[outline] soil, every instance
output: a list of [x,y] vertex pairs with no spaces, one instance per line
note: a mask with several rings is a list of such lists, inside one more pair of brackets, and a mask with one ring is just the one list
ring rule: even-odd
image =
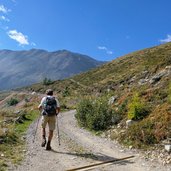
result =
[[130,156],[134,156],[132,159],[124,160],[119,162],[115,162],[104,165],[100,165],[97,167],[89,168],[89,170],[98,171],[171,171],[171,167],[167,165],[165,167],[159,163],[145,160],[142,154],[134,150],[124,148],[116,142],[99,136],[96,136],[89,132],[84,129],[78,127],[74,116],[76,111],[72,109],[72,111],[61,113],[58,116],[58,122],[60,137],[60,146],[59,144],[57,130],[55,130],[54,135],[52,142],[52,150],[50,151],[45,150],[45,148],[40,146],[41,142],[41,130],[40,121],[38,128],[35,138],[35,142],[33,143],[35,132],[36,126],[39,121],[35,121],[30,127],[27,133],[27,149],[25,154],[25,158],[20,165],[9,168],[9,170],[14,171],[63,171],[83,166],[97,163],[102,162],[108,160],[118,159]]

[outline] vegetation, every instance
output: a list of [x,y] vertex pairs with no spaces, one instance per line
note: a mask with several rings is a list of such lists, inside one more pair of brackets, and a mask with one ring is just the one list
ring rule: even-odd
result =
[[113,111],[108,104],[108,100],[107,99],[103,97],[103,98],[94,99],[88,98],[81,100],[82,101],[78,104],[76,117],[80,125],[89,129],[97,131],[106,129],[110,127],[112,123]]
[[43,80],[43,85],[49,85],[53,84],[53,81],[52,80],[45,77]]
[[[25,143],[25,134],[31,122],[36,119],[38,114],[37,111],[32,110],[38,105],[38,101],[37,97],[31,95],[26,93],[18,92],[13,92],[10,94],[6,95],[6,92],[4,97],[0,103],[1,108],[0,111],[0,171],[8,170],[7,169],[8,165],[10,165],[10,163],[15,164],[21,161],[23,157],[25,149],[24,145]],[[22,106],[18,105],[14,105],[16,100],[17,98],[17,101],[21,102]],[[10,99],[7,97],[9,95]]]
[[10,107],[11,106],[15,105],[19,102],[18,99],[14,98],[11,98],[11,99],[7,101],[7,103]]
[[158,143],[163,140],[168,138],[171,137],[171,131],[170,133],[171,127],[171,114],[170,110],[171,110],[170,106],[167,104],[165,104],[161,106],[156,108],[157,109],[152,112],[151,116],[134,124],[128,129],[126,131],[124,134],[120,134],[119,140],[120,142],[125,144],[126,145],[131,145],[137,148],[145,148],[149,147],[154,144]]
[[142,102],[138,94],[136,93],[135,93],[132,100],[128,105],[128,119],[130,119],[137,120],[142,119],[146,116],[148,115],[149,111],[149,110],[146,105]]
[[[118,132],[123,132],[116,137],[120,142],[129,145],[130,143],[133,147],[144,148],[153,144],[158,143],[167,138],[171,137],[169,130],[171,111],[170,107],[171,99],[171,86],[170,82],[171,64],[171,42],[158,46],[142,50],[123,56],[103,65],[100,67],[64,80],[56,81],[51,85],[35,84],[30,87],[27,87],[23,90],[33,90],[37,92],[44,93],[47,88],[52,88],[60,99],[62,106],[68,109],[74,109],[77,105],[77,115],[78,123],[82,126],[92,130],[103,130],[108,129],[112,123],[117,131]],[[128,118],[134,120],[135,122],[129,129],[125,129],[125,122]],[[109,99],[108,92],[112,96],[116,96],[115,101],[109,106],[107,102]],[[105,96],[106,100],[105,105],[100,105],[101,97]],[[119,128],[114,126],[119,123]],[[108,117],[108,121],[104,119]],[[88,98],[87,96],[92,96]]]
[[6,111],[2,112],[1,110],[0,116],[6,116],[6,120],[8,120],[9,124],[5,124],[4,122],[1,122],[0,127],[0,155],[0,171],[6,170],[6,166],[7,167],[9,162],[11,162],[14,164],[18,163],[22,159],[24,152],[23,153],[24,147],[24,138],[23,138],[28,127],[33,120],[37,117],[37,113],[32,111],[21,111],[23,112],[19,115],[23,115],[23,113],[25,117],[21,118],[23,119],[22,121],[24,122],[19,122],[15,124],[14,123],[15,117],[11,115],[11,111]]

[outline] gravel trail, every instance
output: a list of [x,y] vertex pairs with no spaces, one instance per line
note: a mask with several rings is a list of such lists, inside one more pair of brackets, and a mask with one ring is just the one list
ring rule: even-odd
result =
[[34,144],[33,141],[37,120],[30,127],[27,134],[27,149],[24,161],[19,166],[8,169],[14,171],[64,171],[70,169],[92,164],[97,163],[108,160],[115,159],[123,158],[129,156],[135,156],[135,157],[125,161],[99,166],[90,169],[93,171],[171,171],[171,168],[168,166],[162,166],[155,162],[145,161],[142,155],[133,150],[129,150],[121,147],[118,143],[110,140],[93,135],[89,132],[85,130],[78,127],[74,116],[76,111],[74,110],[68,112],[60,113],[58,117],[59,128],[61,144],[60,147],[58,143],[57,131],[55,130],[53,139],[52,144],[52,151],[47,151],[40,146],[41,142],[41,132],[40,121]]

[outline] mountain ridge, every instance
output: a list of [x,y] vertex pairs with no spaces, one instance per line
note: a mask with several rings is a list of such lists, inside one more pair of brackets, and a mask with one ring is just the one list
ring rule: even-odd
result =
[[7,50],[0,50],[0,66],[1,64],[0,72],[1,76],[0,81],[0,90],[15,88],[33,84],[34,83],[42,81],[46,77],[53,80],[58,79],[63,79],[88,70],[97,67],[105,62],[98,61],[88,56],[66,50],[60,50],[51,52],[41,49],[34,49],[19,51],[14,51],[5,49]]

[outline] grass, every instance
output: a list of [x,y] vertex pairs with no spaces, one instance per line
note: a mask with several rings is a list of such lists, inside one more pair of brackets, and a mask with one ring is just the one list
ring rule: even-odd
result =
[[8,170],[7,169],[7,168],[10,163],[12,164],[16,164],[22,160],[24,154],[25,142],[25,141],[23,137],[24,136],[29,126],[37,116],[38,115],[37,111],[31,111],[25,113],[25,117],[22,123],[19,123],[15,124],[11,123],[5,127],[9,130],[8,131],[6,134],[0,136],[0,139],[1,137],[3,143],[0,144],[0,171]]

